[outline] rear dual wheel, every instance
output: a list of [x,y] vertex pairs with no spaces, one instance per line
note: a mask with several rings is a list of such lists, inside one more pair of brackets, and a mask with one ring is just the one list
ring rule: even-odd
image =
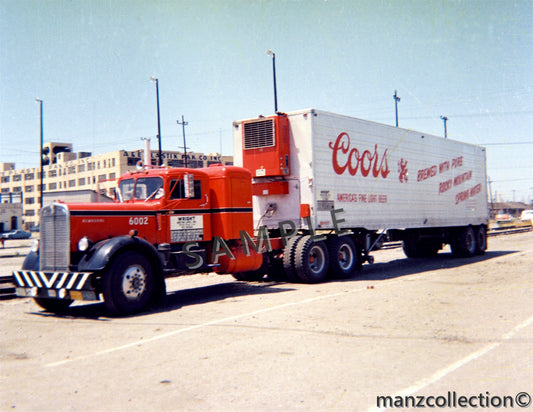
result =
[[331,277],[339,279],[347,279],[352,275],[358,264],[359,254],[353,241],[350,237],[346,236],[339,237],[337,236],[328,239],[328,249],[330,260],[330,266],[329,270]]
[[312,236],[307,235],[302,237],[296,246],[294,257],[294,269],[299,279],[306,283],[318,283],[324,281],[327,276],[329,265],[329,256],[328,249],[323,241],[313,241]]

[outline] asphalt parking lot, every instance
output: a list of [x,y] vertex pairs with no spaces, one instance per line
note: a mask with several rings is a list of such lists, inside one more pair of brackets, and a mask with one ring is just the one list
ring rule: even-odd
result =
[[[407,260],[399,248],[375,252],[376,263],[352,279],[315,285],[264,282],[246,283],[234,281],[231,276],[197,275],[168,280],[168,304],[157,310],[123,318],[111,318],[102,304],[76,304],[63,316],[42,312],[30,299],[1,300],[0,341],[0,410],[61,411],[285,410],[367,411],[378,407],[378,396],[388,396],[397,403],[389,409],[406,410],[398,403],[410,396],[456,403],[447,410],[460,410],[459,397],[494,410],[498,400],[512,402],[516,409],[533,394],[533,232],[491,238],[486,255],[467,259],[453,259],[447,248],[434,259]],[[0,275],[19,267],[30,243],[24,240],[0,250]]]

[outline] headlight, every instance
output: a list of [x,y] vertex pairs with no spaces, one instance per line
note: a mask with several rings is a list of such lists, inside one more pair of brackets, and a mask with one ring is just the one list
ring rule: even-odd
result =
[[39,250],[39,240],[35,239],[32,243],[31,250],[32,252],[37,253]]
[[82,252],[83,252],[87,251],[90,247],[92,243],[86,236],[85,236],[81,238],[78,243],[78,250]]

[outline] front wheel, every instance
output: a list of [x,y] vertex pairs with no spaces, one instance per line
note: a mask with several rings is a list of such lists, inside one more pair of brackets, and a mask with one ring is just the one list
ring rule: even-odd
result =
[[146,257],[139,253],[133,251],[129,251],[121,254],[116,257],[103,275],[103,288],[104,302],[107,308],[114,314],[128,314],[140,311],[147,305],[150,300],[153,290],[154,280],[152,268]]

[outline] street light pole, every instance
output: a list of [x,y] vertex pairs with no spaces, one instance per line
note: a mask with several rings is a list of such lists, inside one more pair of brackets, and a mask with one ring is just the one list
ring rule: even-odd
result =
[[444,138],[447,138],[447,124],[448,118],[445,116],[440,116],[441,120],[442,119],[444,123]]
[[35,100],[40,106],[40,152],[39,150],[40,156],[40,209],[42,209],[43,205],[43,143],[43,100],[36,98]]
[[278,113],[277,92],[276,76],[275,61],[275,53],[270,49],[267,51],[267,55],[271,55],[272,56],[273,70],[273,79],[274,93],[275,113]]
[[162,152],[161,139],[160,118],[160,112],[159,97],[158,78],[156,78],[152,76],[151,79],[155,83],[156,87],[156,91],[157,111],[157,116],[158,136],[157,134],[158,142],[158,150],[159,166],[163,165],[162,158]]
[[396,127],[398,127],[398,102],[400,102],[401,98],[397,95],[397,91],[395,90],[393,97],[395,101],[395,111]]

